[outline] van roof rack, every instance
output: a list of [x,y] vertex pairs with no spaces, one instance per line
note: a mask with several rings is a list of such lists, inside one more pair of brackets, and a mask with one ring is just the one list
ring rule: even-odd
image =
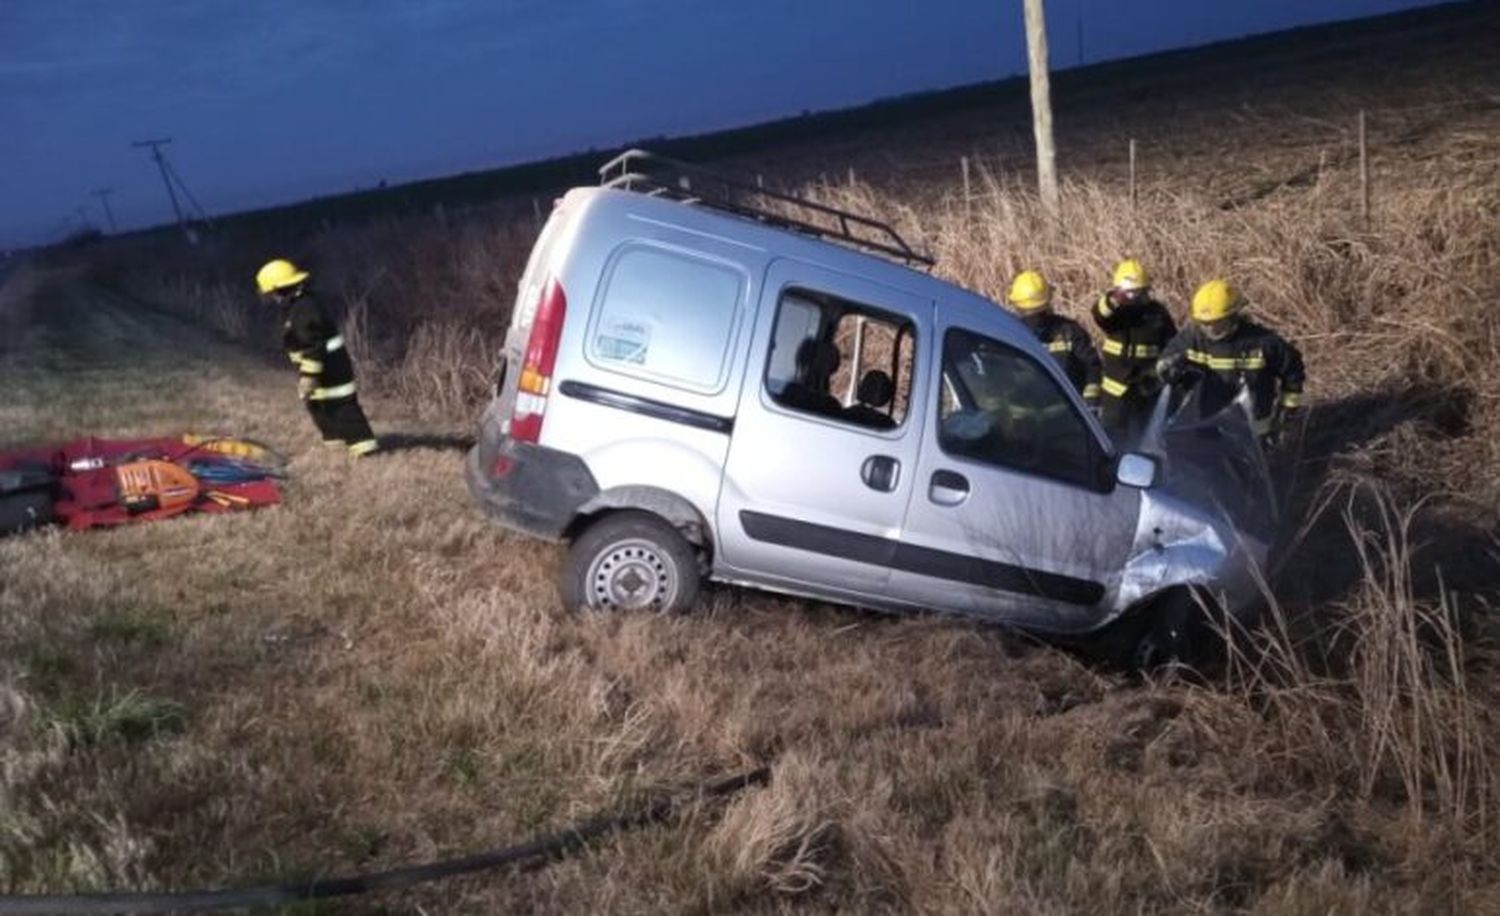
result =
[[[703,168],[633,148],[612,159],[599,169],[601,187],[642,192],[718,209],[768,224],[877,252],[909,264],[933,267],[935,259],[912,248],[890,225],[879,220],[752,184]],[[765,206],[768,201],[788,205],[788,213],[771,212]]]

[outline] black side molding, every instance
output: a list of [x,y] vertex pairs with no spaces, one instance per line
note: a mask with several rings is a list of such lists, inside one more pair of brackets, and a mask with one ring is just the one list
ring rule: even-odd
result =
[[580,400],[714,432],[729,434],[733,428],[733,418],[724,417],[573,380],[565,380],[559,386],[559,390],[563,395]]
[[1104,597],[1105,589],[1102,584],[1055,573],[908,544],[896,540],[745,510],[741,510],[740,519],[747,535],[754,540],[962,583],[1053,600],[1080,606],[1094,606]]

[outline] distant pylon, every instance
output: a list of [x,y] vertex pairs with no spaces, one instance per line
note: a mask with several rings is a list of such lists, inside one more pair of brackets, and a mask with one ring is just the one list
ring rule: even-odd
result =
[[185,228],[183,214],[160,147],[172,143],[172,138],[160,138],[133,142],[132,146],[136,148],[149,148],[160,173],[170,201],[178,227]]
[[212,227],[207,213],[188,188],[161,150],[162,146],[171,143],[171,137],[151,140],[139,141],[131,144],[136,147],[150,148],[168,193],[178,225],[182,229],[190,244],[195,245],[199,242],[198,233],[185,217],[176,192],[180,190],[195,210],[197,221]]
[[107,219],[111,234],[117,234],[118,231],[117,224],[108,200],[109,195],[113,193],[113,189],[105,188],[93,190],[91,193],[99,199]]

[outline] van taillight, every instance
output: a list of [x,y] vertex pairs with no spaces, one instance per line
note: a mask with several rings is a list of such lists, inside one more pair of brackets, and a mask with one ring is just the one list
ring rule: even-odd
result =
[[510,428],[510,435],[515,440],[534,443],[539,441],[566,311],[566,299],[562,286],[554,279],[545,286],[532,323],[524,356]]

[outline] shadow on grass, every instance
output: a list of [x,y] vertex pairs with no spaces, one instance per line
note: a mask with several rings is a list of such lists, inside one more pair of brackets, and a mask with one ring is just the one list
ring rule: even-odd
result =
[[[1350,523],[1371,530],[1380,530],[1379,507],[1358,494],[1355,481],[1398,486],[1399,481],[1386,480],[1378,461],[1371,468],[1356,454],[1403,427],[1409,427],[1419,448],[1470,436],[1475,392],[1462,386],[1417,383],[1377,390],[1310,408],[1301,441],[1294,446],[1296,463],[1281,461],[1280,476],[1287,489],[1284,499],[1284,537],[1274,578],[1275,588],[1284,605],[1310,608],[1346,597],[1363,576],[1361,559],[1351,540]],[[1444,591],[1500,592],[1500,556],[1495,552],[1496,532],[1473,514],[1436,499],[1417,516],[1410,536],[1414,549],[1412,573],[1415,598],[1432,599]],[[1427,455],[1404,454],[1399,458],[1421,464]],[[1440,493],[1442,488],[1437,481],[1427,492]]]
[[386,453],[414,450],[466,451],[475,446],[475,439],[471,436],[451,434],[416,433],[394,433],[378,436],[379,450]]

